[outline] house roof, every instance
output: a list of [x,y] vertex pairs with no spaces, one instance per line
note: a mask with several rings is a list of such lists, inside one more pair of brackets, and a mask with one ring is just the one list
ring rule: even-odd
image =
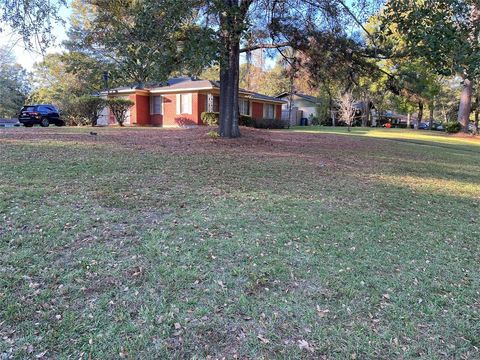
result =
[[[191,78],[177,78],[173,81],[169,80],[167,83],[167,86],[152,88],[150,91],[153,93],[173,93],[177,91],[191,91],[220,89],[220,85],[218,81],[204,80],[197,79]],[[251,99],[277,103],[286,103],[283,100],[273,97],[251,91],[243,89],[239,89],[240,94],[245,95]]]
[[100,95],[123,94],[129,94],[134,93],[138,91],[149,91],[149,88],[145,87],[141,88],[137,86],[124,86],[122,87],[118,87],[107,90],[109,91],[104,91],[100,92]]
[[213,82],[209,80],[197,80],[190,78],[177,78],[167,81],[167,86],[154,87],[149,90],[153,93],[162,93],[179,91],[194,90],[200,90],[218,88],[218,85]]
[[[317,104],[321,102],[318,98],[313,96],[300,93],[294,93],[292,94],[303,99],[310,102]],[[276,98],[282,98],[287,96],[291,96],[289,92],[285,92],[276,96]]]
[[[209,90],[220,90],[219,82],[215,81],[197,79],[189,77],[180,77],[169,79],[164,86],[146,86],[141,89],[137,87],[120,87],[108,90],[108,94],[122,93],[126,94],[138,91],[146,91],[155,94],[171,93],[192,91]],[[239,89],[240,94],[244,95],[250,99],[276,103],[285,103],[285,101],[277,98],[254,92],[243,89]],[[108,95],[105,90],[101,95]]]

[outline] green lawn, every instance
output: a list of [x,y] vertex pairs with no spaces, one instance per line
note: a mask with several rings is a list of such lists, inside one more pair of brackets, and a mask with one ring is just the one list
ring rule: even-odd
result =
[[0,358],[97,359],[244,358],[381,359],[480,359],[480,216],[480,142],[436,133],[399,130],[332,129],[311,127],[269,132],[244,129],[241,140],[212,140],[206,134],[208,129],[178,130],[144,129],[97,129],[98,136],[89,135],[90,129],[62,128],[0,129]]

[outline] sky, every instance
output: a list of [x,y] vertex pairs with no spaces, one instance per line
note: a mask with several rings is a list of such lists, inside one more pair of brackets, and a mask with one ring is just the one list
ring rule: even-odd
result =
[[[2,32],[0,32],[0,46],[6,48],[14,54],[18,63],[28,70],[31,71],[35,62],[39,62],[43,60],[43,55],[39,49],[34,49],[26,50],[25,45],[21,37],[13,30],[1,23]],[[47,49],[45,53],[53,53],[62,51],[61,42],[67,39],[68,21],[71,11],[68,7],[63,7],[60,12],[61,19],[67,20],[65,24],[55,24],[52,34],[56,37],[55,45]]]

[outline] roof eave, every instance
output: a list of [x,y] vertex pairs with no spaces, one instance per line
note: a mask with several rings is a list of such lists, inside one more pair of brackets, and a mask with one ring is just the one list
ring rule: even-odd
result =
[[156,88],[150,89],[150,93],[155,94],[160,94],[165,93],[165,94],[169,93],[188,92],[196,91],[211,90],[217,89],[216,87],[212,86],[202,87],[182,88],[168,89]]
[[124,89],[103,91],[98,94],[103,95],[107,95],[126,94],[133,94],[138,92],[142,93],[147,93],[150,91],[147,89],[137,89],[134,88],[130,89]]

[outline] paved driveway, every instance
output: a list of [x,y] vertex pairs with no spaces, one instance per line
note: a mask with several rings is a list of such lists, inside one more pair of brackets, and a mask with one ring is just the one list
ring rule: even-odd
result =
[[6,119],[0,118],[0,127],[11,127],[18,126],[22,125],[18,122],[18,119]]

